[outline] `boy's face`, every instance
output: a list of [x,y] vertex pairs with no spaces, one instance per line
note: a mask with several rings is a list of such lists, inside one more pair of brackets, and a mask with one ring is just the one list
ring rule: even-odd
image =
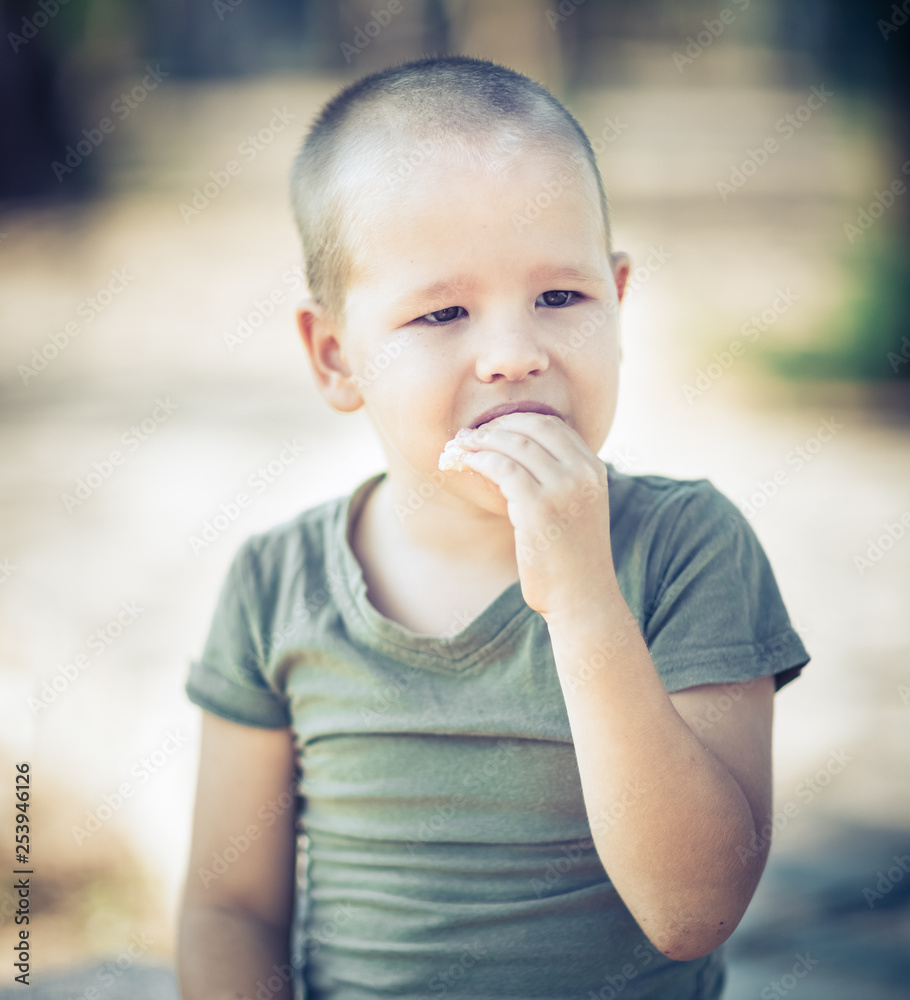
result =
[[300,322],[323,392],[336,409],[351,410],[363,403],[383,442],[391,482],[405,493],[429,480],[443,483],[433,496],[436,503],[473,503],[493,513],[505,514],[505,502],[496,486],[475,472],[437,472],[437,460],[446,442],[462,427],[475,425],[490,408],[511,403],[543,404],[556,412],[596,455],[608,436],[616,406],[620,357],[617,309],[629,267],[624,255],[607,256],[595,179],[568,159],[536,155],[533,151],[503,172],[488,167],[467,168],[436,156],[376,202],[360,258],[362,262],[348,290],[343,327],[339,328],[326,318],[312,324],[316,337],[306,337],[307,319]]

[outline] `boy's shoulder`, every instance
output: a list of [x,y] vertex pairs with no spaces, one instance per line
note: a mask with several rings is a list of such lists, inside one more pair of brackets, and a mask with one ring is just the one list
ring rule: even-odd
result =
[[349,497],[347,494],[340,494],[309,507],[271,527],[255,533],[246,538],[241,547],[260,557],[276,556],[296,547],[305,539],[316,540],[321,538],[327,526],[334,523],[340,515],[342,509]]
[[748,551],[748,558],[764,559],[760,542],[743,512],[708,478],[681,479],[659,474],[635,474],[618,471],[607,461],[610,506],[611,540],[617,573],[636,580],[645,579],[652,588],[680,567],[716,560],[715,567],[739,564]]
[[729,524],[745,524],[746,518],[737,506],[707,478],[681,479],[654,473],[630,473],[618,470],[611,462],[604,460],[608,473],[611,519],[615,523],[619,520],[634,520],[640,524],[646,520],[674,521],[678,518],[710,519]]
[[235,562],[245,576],[254,578],[260,587],[279,577],[302,574],[311,582],[329,573],[332,560],[339,557],[338,549],[345,534],[348,512],[355,497],[362,496],[382,473],[378,473],[365,480],[351,492],[336,495],[313,505],[268,529],[250,535],[240,545],[235,557]]

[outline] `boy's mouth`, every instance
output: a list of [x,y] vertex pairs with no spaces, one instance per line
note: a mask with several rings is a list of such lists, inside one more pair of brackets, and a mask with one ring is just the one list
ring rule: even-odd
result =
[[562,418],[560,413],[550,406],[541,402],[529,400],[501,404],[485,411],[474,421],[469,425],[472,430],[484,423],[503,415],[514,412],[534,412],[553,415]]
[[[562,415],[552,407],[547,404],[531,400],[526,400],[498,405],[485,411],[475,420],[468,425],[471,429],[475,429],[483,424],[496,418],[513,412],[535,412],[557,416],[562,419]],[[447,442],[438,460],[438,468],[443,471],[470,471],[470,467],[464,464],[462,460],[465,454],[457,436],[453,439]]]

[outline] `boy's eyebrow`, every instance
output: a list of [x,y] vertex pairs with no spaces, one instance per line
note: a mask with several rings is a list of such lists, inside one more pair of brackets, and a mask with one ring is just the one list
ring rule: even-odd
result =
[[545,264],[534,268],[530,273],[529,277],[533,283],[567,280],[571,282],[600,283],[604,281],[603,275],[596,270],[582,266],[572,265],[553,265]]
[[429,298],[445,298],[456,295],[460,292],[473,291],[476,287],[475,279],[464,276],[458,276],[451,279],[442,279],[422,288],[407,293],[395,304],[400,306],[412,301],[419,301]]

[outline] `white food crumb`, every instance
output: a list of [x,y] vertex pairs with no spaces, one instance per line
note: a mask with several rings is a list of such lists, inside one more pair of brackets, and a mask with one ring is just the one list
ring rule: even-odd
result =
[[462,461],[466,453],[459,443],[453,439],[447,442],[438,460],[438,468],[442,471],[462,471],[470,468]]

